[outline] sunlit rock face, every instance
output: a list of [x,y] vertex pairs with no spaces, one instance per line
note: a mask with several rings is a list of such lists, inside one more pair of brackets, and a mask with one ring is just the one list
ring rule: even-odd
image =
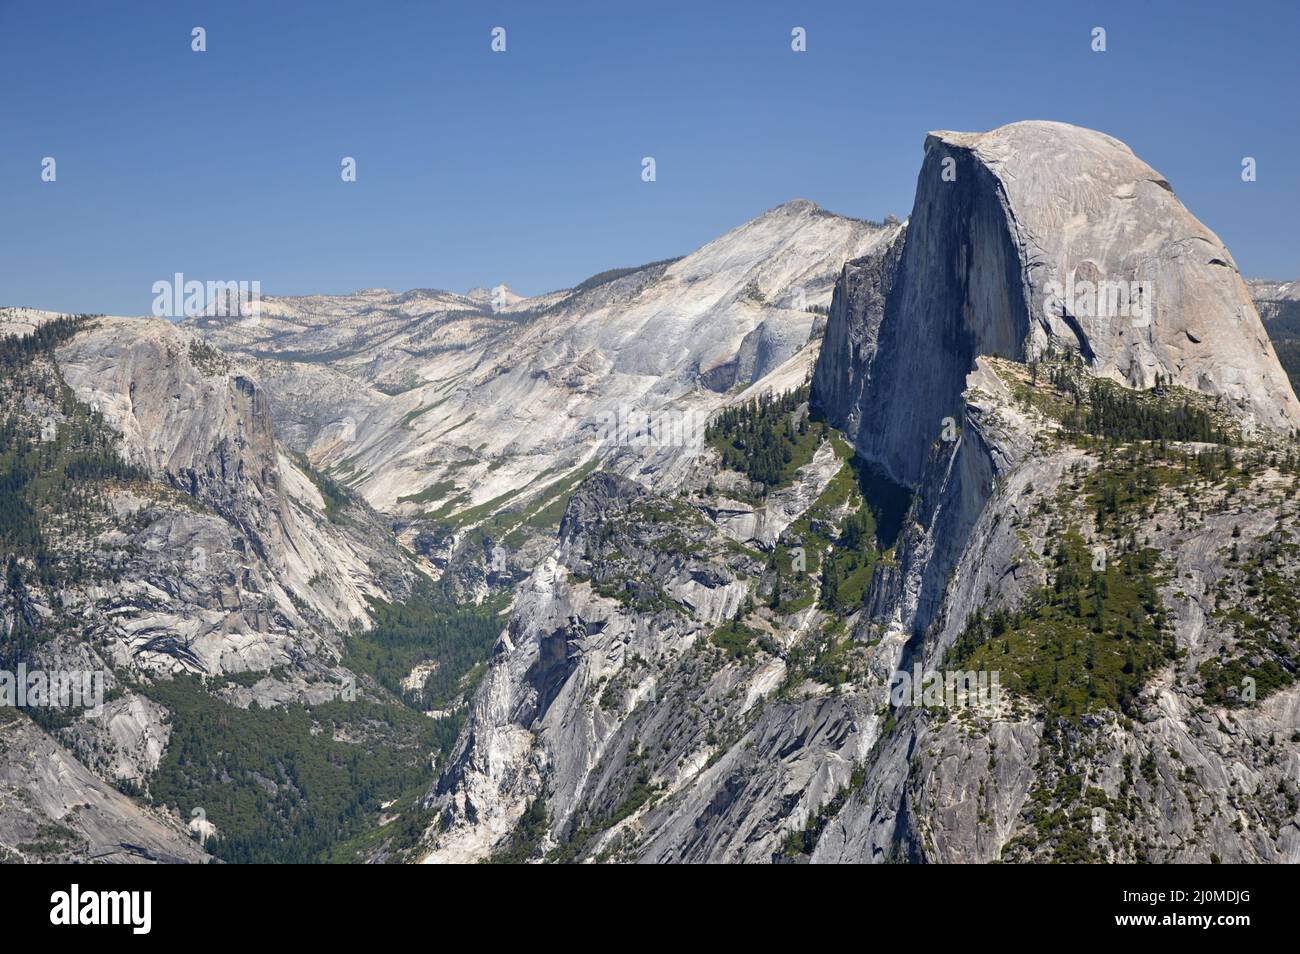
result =
[[[216,346],[242,356],[268,390],[279,436],[364,495],[376,508],[405,515],[443,508],[448,515],[495,501],[504,506],[618,447],[610,432],[631,422],[668,416],[702,418],[723,404],[728,391],[762,382],[804,348],[844,261],[866,254],[888,231],[884,226],[831,213],[806,200],[790,200],[678,259],[600,274],[570,289],[527,298],[506,294],[368,290],[351,295],[264,299],[259,319],[200,317],[186,323]],[[440,491],[417,504],[404,500],[432,486]]]
[[[1145,390],[1162,381],[1218,398],[1216,409],[1263,445],[1300,422],[1295,398],[1235,265],[1220,241],[1183,207],[1166,181],[1110,136],[1057,123],[1025,122],[978,134],[940,132],[929,135],[912,217],[902,230],[861,259],[847,263],[838,283],[814,380],[813,401],[870,458],[916,489],[915,501],[891,566],[873,579],[866,606],[867,626],[895,641],[899,666],[938,667],[974,612],[1018,607],[1049,578],[1040,559],[1074,520],[1090,535],[1101,532],[1085,504],[1065,495],[1074,473],[1107,469],[1106,455],[1061,442],[1041,442],[1045,423],[1008,389],[1008,370],[1051,354],[1072,353],[1089,374]],[[1040,714],[995,714],[974,737],[917,709],[899,711],[899,726],[872,752],[865,781],[817,841],[814,862],[1043,860],[1056,848],[1021,836],[1030,795],[1079,770],[1112,795],[1122,789],[1126,764],[1148,764],[1141,797],[1153,806],[1129,823],[1145,849],[1133,856],[1099,838],[1101,856],[1176,861],[1206,860],[1295,861],[1300,832],[1293,822],[1268,830],[1275,810],[1265,796],[1238,807],[1237,789],[1269,794],[1283,779],[1270,759],[1252,755],[1287,733],[1300,699],[1294,684],[1245,712],[1207,709],[1193,688],[1199,667],[1233,645],[1232,629],[1203,609],[1208,582],[1232,574],[1225,538],[1240,534],[1245,550],[1267,550],[1292,517],[1276,509],[1272,473],[1232,507],[1222,487],[1200,494],[1201,525],[1175,525],[1166,514],[1181,505],[1172,495],[1141,518],[1136,534],[1168,559],[1174,584],[1160,594],[1182,656],[1143,687],[1132,723],[1097,715],[1079,723],[1086,765],[1064,759]],[[1288,283],[1256,283],[1254,296],[1281,311],[1291,290]],[[1196,789],[1178,784],[1186,764],[1198,765]],[[1048,519],[1032,516],[1040,494]],[[1295,571],[1293,558],[1280,558],[1283,574]]]
[[1022,121],[987,133],[934,132],[927,139],[913,212],[906,230],[845,270],[817,373],[820,399],[850,428],[860,453],[879,461],[903,482],[914,483],[943,417],[957,415],[965,378],[978,354],[1023,359],[1051,348],[1076,350],[1087,359],[1091,371],[1134,387],[1151,387],[1156,377],[1226,399],[1259,425],[1286,429],[1300,424],[1300,405],[1286,380],[1235,263],[1220,241],[1182,206],[1167,182],[1122,143],[1104,134],[1059,123]]

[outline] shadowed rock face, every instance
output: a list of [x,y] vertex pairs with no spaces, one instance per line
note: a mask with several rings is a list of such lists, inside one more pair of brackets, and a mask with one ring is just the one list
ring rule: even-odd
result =
[[[1182,207],[1164,180],[1117,141],[1096,132],[1034,121],[979,134],[935,133],[928,138],[912,219],[889,243],[845,267],[836,291],[814,381],[814,402],[853,437],[858,451],[918,488],[894,566],[872,579],[865,616],[899,641],[898,663],[938,668],[973,612],[1023,606],[1029,592],[1047,578],[1036,559],[1061,533],[1030,518],[1036,494],[1047,494],[1051,519],[1101,534],[1087,507],[1061,492],[1073,469],[1105,471],[1113,462],[1068,445],[1038,444],[1046,423],[1008,392],[1004,357],[1023,362],[1053,351],[1079,354],[1090,374],[1149,389],[1158,374],[1186,388],[1222,398],[1221,409],[1267,445],[1268,429],[1291,430],[1298,420],[1295,398],[1232,259],[1218,240]],[[1294,861],[1300,848],[1300,828],[1285,821],[1270,829],[1267,799],[1236,804],[1236,789],[1272,793],[1286,772],[1250,753],[1291,732],[1300,690],[1293,685],[1243,714],[1205,707],[1195,688],[1199,666],[1233,641],[1229,627],[1200,611],[1206,590],[1182,581],[1161,594],[1182,656],[1143,688],[1132,724],[1085,718],[1077,734],[1091,747],[1078,763],[1068,745],[1049,750],[1042,718],[997,716],[975,737],[915,709],[899,713],[899,727],[880,741],[865,770],[866,782],[819,838],[813,861],[973,861],[1042,859],[1048,848],[1032,839],[1016,844],[1033,809],[1028,796],[1078,768],[1111,795],[1119,790],[1125,759],[1148,763],[1147,805],[1130,824],[1155,861],[1205,860],[1211,851],[1234,861]],[[1135,533],[1167,558],[1178,581],[1226,578],[1233,573],[1223,543],[1231,530],[1257,551],[1292,518],[1275,510],[1271,473],[1236,507],[1201,491],[1204,522],[1175,527],[1166,516],[1177,504],[1164,498]],[[1142,283],[1142,313],[1110,314],[1077,296],[1081,282]],[[1178,783],[1183,764],[1196,764],[1200,787],[1192,791]],[[940,420],[949,415],[960,427],[957,441],[942,442]]]
[[[931,136],[920,176],[912,218],[895,242],[903,244],[893,274],[872,281],[869,298],[882,300],[883,308],[872,301],[866,315],[879,319],[874,346],[857,357],[870,382],[861,393],[861,406],[826,410],[859,414],[856,428],[850,431],[861,454],[882,464],[898,482],[915,485],[919,480],[927,448],[940,430],[943,417],[959,417],[965,377],[981,353],[1022,358],[1029,327],[1028,308],[1020,287],[1020,262],[995,177],[973,155],[949,149]],[[829,378],[842,357],[824,348],[815,389],[819,394],[835,389]],[[869,261],[859,267],[871,272],[881,267]],[[882,252],[872,256],[885,264],[891,256]],[[957,179],[947,182],[944,169],[951,169]]]
[[946,416],[960,417],[960,395],[978,354],[1024,360],[1051,348],[1077,350],[1095,373],[1135,387],[1151,387],[1158,374],[1186,387],[1222,396],[1258,425],[1286,429],[1300,425],[1300,409],[1235,264],[1223,244],[1182,206],[1166,181],[1121,143],[1100,133],[1058,123],[1021,122],[986,133],[933,132],[928,138],[912,216],[904,232],[846,268],[840,284],[851,300],[837,294],[814,388],[831,419],[848,428],[860,453],[885,465],[900,482],[917,483],[927,449]]
[[[1104,134],[1059,123],[1020,122],[983,134],[933,133],[928,142],[928,157],[942,154],[968,158],[993,178],[1006,214],[1005,227],[1018,252],[1032,321],[1035,353],[1050,339],[1077,340],[1079,349],[1093,360],[1093,371],[1139,388],[1152,385],[1157,372],[1182,385],[1231,400],[1264,425],[1286,429],[1300,424],[1300,405],[1282,373],[1235,262],[1220,240],[1180,203],[1168,182],[1122,143]],[[1078,282],[1142,283],[1148,291],[1143,317],[1108,314],[1098,305],[1089,313]],[[1058,301],[1048,283],[1064,286],[1072,279],[1076,287],[1075,304]]]

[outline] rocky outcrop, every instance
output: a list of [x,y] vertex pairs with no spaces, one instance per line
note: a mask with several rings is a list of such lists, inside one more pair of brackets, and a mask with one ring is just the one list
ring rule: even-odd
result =
[[[1236,264],[1219,239],[1186,210],[1167,181],[1118,141],[1104,134],[1056,123],[1023,122],[982,134],[936,133],[930,136],[920,192],[947,185],[962,187],[962,168],[967,162],[991,176],[1006,212],[1000,228],[1017,249],[1015,265],[1024,277],[1012,286],[1022,292],[1033,323],[1033,352],[1038,353],[1051,341],[1069,342],[1087,358],[1094,372],[1138,388],[1152,385],[1157,374],[1173,383],[1223,398],[1266,426],[1285,429],[1300,425],[1300,406],[1280,369]],[[1115,300],[1089,302],[1084,282],[1108,283],[1108,295],[1121,283],[1138,286],[1142,314],[1115,314]],[[945,184],[932,159],[956,159],[958,181]],[[1072,283],[1075,301],[1063,300]]]
[[139,538],[146,565],[133,572],[124,586],[150,592],[150,598],[136,603],[135,612],[118,613],[112,628],[127,639],[132,655],[146,667],[207,672],[240,672],[338,655],[326,633],[366,621],[366,595],[388,597],[408,590],[410,573],[383,525],[360,509],[350,521],[330,521],[320,489],[277,445],[266,395],[248,373],[219,352],[165,321],[101,317],[56,352],[59,370],[80,401],[98,411],[118,439],[118,452],[127,461],[143,467],[174,494],[120,494],[116,503],[122,516],[146,521]]
[[1228,400],[1261,425],[1286,429],[1300,425],[1300,406],[1279,366],[1237,268],[1219,240],[1186,211],[1163,179],[1121,143],[1103,134],[1055,123],[1023,122],[982,134],[936,132],[928,136],[912,217],[893,242],[844,268],[815,379],[815,392],[831,419],[847,428],[861,454],[882,464],[902,483],[917,484],[928,448],[941,434],[943,417],[959,418],[966,378],[979,354],[1021,359],[1065,348],[1082,354],[1093,373],[1143,388],[1161,378]]
[[[832,697],[824,686],[801,687],[798,678],[778,697],[789,676],[785,654],[824,621],[813,608],[752,617],[766,557],[738,540],[769,549],[795,518],[803,516],[844,466],[826,442],[795,480],[742,528],[724,498],[708,497],[704,485],[726,482],[718,471],[692,473],[683,496],[660,494],[615,474],[596,473],[576,491],[562,520],[557,548],[524,586],[473,706],[455,758],[429,798],[439,817],[430,833],[426,861],[464,861],[510,850],[523,818],[545,817],[545,832],[533,848],[555,857],[666,861],[768,861],[781,855],[792,825],[804,825],[847,787],[856,764],[865,756],[878,724],[878,700],[848,688]],[[745,637],[763,647],[726,652],[714,637],[719,628],[742,618],[760,629]]]
[[[1295,400],[1232,260],[1215,237],[1181,207],[1168,185],[1121,144],[1101,134],[1052,123],[1019,123],[985,134],[934,133],[928,138],[913,216],[892,243],[847,266],[841,275],[814,381],[814,402],[850,435],[859,453],[917,489],[894,566],[874,577],[860,638],[893,637],[898,667],[937,669],[975,612],[1019,608],[1048,577],[1044,558],[1073,520],[1100,537],[1100,520],[1060,488],[1108,462],[1051,437],[1058,424],[1026,395],[1036,362],[1070,355],[1088,375],[1136,388],[1177,385],[1208,396],[1214,408],[1269,448],[1300,421]],[[1268,793],[1288,786],[1272,759],[1245,755],[1291,734],[1287,721],[1300,695],[1292,686],[1242,720],[1219,708],[1209,721],[1231,732],[1208,732],[1198,680],[1233,641],[1201,612],[1188,613],[1181,585],[1164,594],[1163,611],[1179,618],[1174,637],[1185,654],[1146,689],[1137,723],[1105,716],[1090,717],[1063,736],[1041,711],[988,712],[958,721],[922,708],[902,708],[866,764],[865,782],[818,839],[813,861],[943,861],[1044,860],[1063,848],[1046,820],[1026,831],[1032,804],[1053,805],[1052,787],[1083,774],[1094,806],[1113,814],[1079,858],[1174,860],[1294,860],[1299,832]],[[1208,554],[1205,539],[1224,540],[1224,523],[1259,547],[1277,529],[1262,486],[1226,519],[1206,493],[1174,526],[1152,514],[1132,531],[1197,581],[1231,576],[1226,546]],[[1141,309],[1109,314],[1085,296],[1108,281],[1141,291]],[[1179,506],[1177,494],[1160,498],[1153,511]]]
[[209,860],[207,855],[172,816],[147,810],[94,775],[53,738],[25,717],[0,711],[0,862],[195,863]]
[[[1132,532],[1168,559],[1161,604],[1180,655],[1151,678],[1128,713],[1098,712],[1069,723],[1046,717],[1035,705],[1011,703],[995,711],[955,714],[947,709],[899,708],[896,726],[870,755],[860,787],[819,839],[811,860],[830,863],[868,861],[964,862],[1072,860],[1165,862],[1295,863],[1300,860],[1300,826],[1294,814],[1300,686],[1290,685],[1247,707],[1206,702],[1203,669],[1240,652],[1231,614],[1253,614],[1230,584],[1241,572],[1233,553],[1275,554],[1280,529],[1293,520],[1290,504],[1277,511],[1277,491],[1294,480],[1264,469],[1242,489],[1190,487],[1163,497]],[[974,611],[1023,607],[1031,590],[1047,581],[1048,554],[1060,539],[1056,529],[1074,519],[1097,535],[1086,505],[1071,503],[1041,510],[1038,501],[1066,495],[1076,472],[1105,472],[1106,460],[1065,446],[1058,452],[1035,456],[1010,472],[981,515],[953,572],[941,612],[923,638],[916,638],[907,664],[942,670],[946,653]],[[1279,557],[1274,565],[1284,591],[1300,569],[1294,556]],[[1079,786],[1079,802],[1054,802],[1069,786]],[[1066,858],[1063,846],[1071,838],[1077,853]]]
[[623,725],[642,700],[655,697],[659,668],[677,669],[676,659],[737,609],[748,590],[738,573],[752,561],[726,548],[716,531],[701,518],[666,521],[657,513],[658,502],[644,488],[613,475],[596,474],[571,499],[561,526],[559,546],[522,588],[512,620],[498,642],[490,671],[475,697],[467,731],[433,798],[446,830],[436,839],[428,860],[462,860],[485,857],[512,829],[531,801],[546,796],[552,838],[571,830],[578,807],[627,781],[593,776],[604,758],[626,767],[628,738]]
[[102,715],[96,720],[79,720],[69,727],[64,740],[78,756],[81,762],[101,777],[116,784],[124,783],[140,790],[147,789],[148,776],[158,768],[171,736],[167,710],[159,704],[136,693],[126,692],[121,697],[104,703]]
[[[414,520],[429,514],[448,522],[469,510],[475,521],[509,508],[525,510],[550,486],[571,479],[593,460],[619,453],[654,457],[661,441],[636,442],[637,433],[651,423],[679,434],[728,401],[727,393],[767,379],[807,344],[817,308],[825,306],[842,262],[863,255],[886,232],[881,226],[828,213],[807,200],[793,200],[739,226],[680,259],[597,275],[569,290],[502,303],[439,292],[405,293],[375,291],[339,298],[267,298],[260,319],[193,318],[188,325],[218,347],[239,354],[272,392],[273,415],[294,446],[380,509]],[[670,450],[680,455],[684,440],[673,436]]]

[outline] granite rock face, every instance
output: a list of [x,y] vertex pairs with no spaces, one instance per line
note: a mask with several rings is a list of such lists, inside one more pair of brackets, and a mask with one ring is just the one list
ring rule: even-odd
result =
[[327,660],[339,652],[324,633],[366,623],[366,595],[386,597],[407,592],[411,573],[379,519],[330,522],[319,488],[278,445],[265,392],[246,370],[172,323],[155,319],[99,318],[57,351],[58,369],[79,400],[97,410],[119,438],[117,450],[124,460],[142,467],[174,494],[163,500],[188,498],[198,505],[153,507],[151,496],[121,496],[121,513],[158,515],[142,533],[141,550],[151,557],[152,573],[141,567],[124,583],[127,588],[151,586],[163,595],[118,614],[112,628],[127,637],[132,655],[145,667],[214,673],[268,669],[304,658]]
[[[875,569],[861,608],[848,619],[857,663],[832,690],[815,676],[789,681],[796,654],[830,623],[819,605],[787,616],[759,614],[774,625],[753,661],[719,660],[707,637],[744,597],[763,600],[770,579],[739,555],[755,547],[758,560],[810,506],[825,478],[813,470],[769,533],[758,510],[726,496],[745,489],[704,457],[685,467],[663,457],[647,483],[593,476],[571,500],[557,549],[527,584],[477,698],[456,759],[427,800],[440,816],[427,838],[427,860],[464,860],[516,849],[527,831],[534,857],[652,861],[1039,861],[1065,858],[1066,845],[1035,805],[1073,813],[1104,805],[1110,820],[1083,841],[1080,857],[1114,861],[1295,860],[1300,832],[1287,809],[1300,689],[1290,685],[1246,712],[1207,702],[1204,666],[1241,652],[1240,633],[1205,609],[1210,588],[1238,593],[1237,551],[1269,555],[1285,575],[1300,569],[1276,544],[1294,505],[1274,506],[1288,476],[1264,459],[1249,481],[1171,488],[1130,530],[1168,560],[1169,582],[1150,605],[1171,624],[1176,654],[1147,681],[1127,717],[1103,710],[1063,727],[1024,698],[960,716],[894,703],[886,689],[897,670],[941,668],[975,612],[1017,611],[1053,578],[1047,557],[1065,525],[1117,547],[1077,485],[1118,465],[1068,436],[1059,421],[1029,399],[1040,363],[1149,394],[1180,387],[1259,448],[1295,428],[1298,408],[1231,258],[1153,171],[1112,138],[1057,123],[1020,123],[991,133],[930,135],[911,218],[890,225],[870,252],[845,264],[830,303],[813,379],[812,405],[850,439],[859,458],[914,492],[895,545]],[[1132,293],[1123,315],[1113,310],[1105,281]],[[1057,805],[1053,800],[1076,784],[1091,802]]]
[[[917,488],[894,568],[873,578],[862,635],[885,633],[898,645],[895,666],[938,670],[974,612],[1021,609],[1050,576],[1046,557],[1065,526],[1079,526],[1087,539],[1105,540],[1100,518],[1068,491],[1086,473],[1105,473],[1114,462],[1057,437],[1059,423],[1024,398],[1036,363],[1069,354],[1085,375],[1145,390],[1160,380],[1199,393],[1266,453],[1296,425],[1296,402],[1235,266],[1221,244],[1178,203],[1167,183],[1112,138],[1054,123],[1019,123],[985,134],[934,133],[929,137],[913,215],[894,243],[846,266],[836,292],[814,383],[814,401],[851,435],[859,453]],[[1036,711],[992,711],[961,721],[922,707],[904,707],[865,765],[865,781],[819,837],[812,861],[937,861],[1046,860],[1059,850],[1034,807],[1081,776],[1101,814],[1085,856],[1105,860],[1295,861],[1300,830],[1287,808],[1288,768],[1296,759],[1298,688],[1286,687],[1246,713],[1204,702],[1203,668],[1235,653],[1237,633],[1212,607],[1214,582],[1229,591],[1239,547],[1275,559],[1284,578],[1297,570],[1275,543],[1290,517],[1272,506],[1287,475],[1265,467],[1234,500],[1232,487],[1164,492],[1132,532],[1167,557],[1172,582],[1160,596],[1181,655],[1149,683],[1136,706],[1140,718],[1094,715],[1060,736],[1055,721]],[[1106,315],[1048,285],[1109,280],[1143,283],[1143,314]]]
[[[1038,354],[1051,339],[1068,342],[1088,359],[1093,372],[1135,387],[1151,387],[1157,374],[1177,385],[1222,397],[1265,426],[1285,429],[1300,425],[1300,405],[1280,369],[1237,266],[1223,244],[1181,204],[1169,183],[1121,142],[1101,133],[1057,123],[1022,121],[983,134],[938,132],[930,135],[918,193],[960,185],[968,169],[977,186],[987,185],[1004,213],[992,221],[1015,253],[1008,264],[1017,274],[1011,285],[1030,317],[1030,353]],[[996,325],[999,308],[986,308],[973,293],[967,297],[976,326]],[[956,161],[957,182],[944,183],[941,164],[950,157]],[[1121,285],[1128,286],[1130,311],[1124,314]],[[1140,299],[1142,312],[1134,316],[1132,305]],[[1094,284],[1091,302],[1084,281]]]
[[1159,373],[1164,380],[1225,399],[1258,425],[1279,429],[1300,427],[1300,409],[1235,264],[1221,242],[1183,207],[1166,181],[1121,143],[1100,133],[1056,123],[1022,121],[987,133],[932,133],[927,139],[912,217],[892,243],[845,267],[817,370],[816,391],[828,415],[849,428],[857,448],[905,483],[916,484],[943,417],[959,417],[965,380],[979,354],[1024,360],[1054,348],[1083,354],[1091,372],[1136,387],[1150,387]]
[[174,816],[144,808],[90,771],[56,740],[23,716],[0,717],[0,860],[7,862],[200,863],[209,859]]
[[583,466],[617,452],[631,458],[629,435],[653,422],[669,426],[706,417],[724,403],[724,392],[766,380],[807,345],[817,309],[827,304],[839,267],[869,250],[885,232],[882,226],[829,213],[808,200],[792,200],[744,223],[679,259],[602,273],[568,289],[528,298],[373,290],[342,297],[267,298],[261,318],[189,318],[185,324],[214,345],[247,361],[271,395],[272,413],[282,438],[380,509],[413,520],[434,510],[447,519],[489,504],[492,511],[525,504],[538,490],[577,474]]

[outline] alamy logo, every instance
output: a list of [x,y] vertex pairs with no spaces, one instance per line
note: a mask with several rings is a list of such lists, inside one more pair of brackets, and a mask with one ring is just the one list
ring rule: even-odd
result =
[[1000,672],[968,670],[926,671],[918,664],[911,673],[904,670],[896,671],[890,683],[890,702],[893,707],[913,706],[947,708],[974,706],[981,707],[998,705],[1001,697]]
[[683,410],[666,409],[655,411],[644,411],[620,405],[617,410],[601,413],[595,417],[596,440],[601,443],[628,446],[651,446],[696,447],[702,445],[709,417],[705,412],[693,409]]
[[1116,280],[1105,279],[1076,281],[1072,271],[1063,285],[1055,279],[1044,284],[1043,314],[1049,319],[1067,314],[1076,318],[1129,318],[1135,327],[1145,327],[1151,323],[1153,307],[1150,283],[1146,281]]
[[104,698],[104,674],[100,671],[56,671],[28,670],[26,663],[19,663],[15,672],[0,669],[0,707],[84,708],[89,718],[97,718],[101,715]]
[[74,883],[69,891],[54,892],[51,896],[50,923],[59,926],[96,925],[130,925],[136,935],[149,934],[151,929],[151,891],[81,891],[78,884]]
[[185,280],[183,273],[175,273],[173,281],[159,280],[153,284],[152,291],[155,297],[152,304],[152,314],[158,317],[177,319],[203,315],[241,317],[256,317],[260,315],[261,301],[260,281],[209,281]]

